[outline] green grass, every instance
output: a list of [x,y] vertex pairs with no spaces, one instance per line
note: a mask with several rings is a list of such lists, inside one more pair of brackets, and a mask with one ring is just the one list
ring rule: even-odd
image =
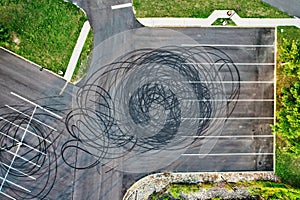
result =
[[63,0],[0,0],[0,25],[9,30],[9,38],[0,41],[0,45],[36,63],[56,73],[60,70],[65,72],[67,66],[83,24],[87,19],[83,12],[81,10],[71,3],[64,2]]
[[[292,186],[300,188],[300,158],[292,154],[287,152],[289,148],[289,144],[279,135],[277,135],[276,144],[277,145],[276,152],[276,173],[280,178],[282,182],[292,185]],[[276,97],[277,95],[276,104],[276,109],[278,113],[282,108],[282,102],[281,96],[282,92],[282,88],[285,87],[289,88],[297,79],[297,78],[285,75],[284,70],[284,65],[281,65],[283,62],[280,57],[284,40],[291,43],[294,40],[299,40],[300,36],[300,30],[296,27],[290,27],[278,27],[277,32],[277,45],[278,49],[277,60],[277,67],[276,65],[277,72],[276,77],[277,75],[276,84]]]
[[[234,20],[223,18],[219,18],[211,25],[216,26],[236,26],[236,24],[232,21]],[[225,25],[224,23],[225,20]]]
[[251,186],[250,191],[251,195],[255,196],[259,196],[262,199],[283,199],[290,200],[295,199],[295,200],[300,198],[300,189],[293,188],[288,185],[284,184],[277,183],[265,181],[259,181],[257,182],[256,182]]
[[300,36],[300,29],[294,26],[279,26],[277,30],[278,34],[277,32],[277,40],[279,45],[281,45],[283,41],[284,38],[290,40],[299,40]]
[[205,18],[209,16],[214,10],[223,10],[232,9],[236,11],[242,17],[277,18],[283,18],[290,17],[289,15],[274,8],[264,3],[260,0],[209,0],[175,0],[134,0],[133,2],[137,17],[184,17]]

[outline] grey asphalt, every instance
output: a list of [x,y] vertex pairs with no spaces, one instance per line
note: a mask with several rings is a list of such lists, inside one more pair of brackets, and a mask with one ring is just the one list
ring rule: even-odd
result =
[[[213,139],[214,147],[209,154],[214,154],[224,153],[228,155],[222,156],[212,156],[208,155],[202,159],[197,156],[179,156],[172,162],[158,152],[152,158],[144,156],[149,160],[144,162],[134,162],[141,159],[138,154],[134,159],[128,158],[132,162],[130,163],[126,160],[117,161],[111,166],[116,166],[116,170],[112,170],[108,167],[93,168],[84,170],[77,170],[76,175],[79,179],[75,182],[73,198],[78,199],[120,199],[124,191],[136,178],[152,172],[145,169],[151,169],[154,171],[172,171],[183,172],[206,171],[269,171],[273,170],[273,155],[263,155],[263,153],[273,153],[273,143],[272,132],[270,126],[273,122],[273,119],[260,120],[259,119],[247,120],[233,119],[225,122],[221,136],[233,136],[229,138]],[[145,28],[138,31],[130,31],[112,38],[95,47],[96,50],[99,54],[100,61],[96,59],[94,53],[94,60],[88,76],[93,77],[99,68],[110,62],[129,49],[137,49],[149,47],[158,47],[161,45],[172,45],[190,44],[190,42],[201,44],[218,45],[271,45],[270,47],[232,46],[228,46],[218,47],[218,49],[226,53],[236,63],[242,81],[260,81],[268,83],[241,83],[240,88],[240,99],[249,100],[238,102],[235,109],[231,115],[232,118],[249,117],[273,117],[274,103],[271,101],[256,102],[251,100],[259,99],[273,100],[274,85],[272,81],[274,80],[274,65],[270,64],[274,62],[274,39],[275,30],[271,28],[263,29],[254,29],[202,28],[178,29],[153,31],[154,29]],[[183,154],[196,154],[200,152],[199,142],[196,146],[192,146]],[[268,135],[268,137],[259,138],[255,137],[242,137],[251,135]],[[78,164],[87,162],[89,160],[82,157]],[[233,153],[250,153],[250,155],[230,155]],[[145,170],[147,172],[136,173],[131,173],[135,170],[138,172]],[[249,65],[240,65],[237,63],[250,63]],[[251,155],[251,153],[262,153],[262,155]],[[168,152],[170,158],[173,152]],[[258,65],[250,65],[252,63],[258,63]],[[108,50],[109,46],[113,50]]]
[[[116,159],[103,166],[99,164],[95,167],[82,170],[68,167],[60,156],[61,145],[72,138],[64,127],[64,119],[71,109],[75,109],[73,100],[79,87],[89,83],[87,78],[82,80],[78,86],[68,84],[62,95],[59,95],[65,84],[64,80],[45,71],[40,71],[38,67],[32,65],[1,50],[0,55],[0,98],[1,106],[20,104],[21,101],[12,96],[9,92],[15,92],[56,112],[64,117],[62,121],[54,121],[41,118],[45,122],[56,127],[62,133],[60,138],[55,145],[59,156],[55,184],[47,196],[48,199],[94,199],[113,200],[122,199],[122,195],[129,186],[140,177],[156,171],[179,171],[183,172],[204,171],[273,171],[273,155],[253,155],[241,156],[237,155],[219,156],[212,156],[208,155],[205,157],[179,155],[171,157],[172,151],[162,154],[158,152],[152,152],[152,157],[146,154],[146,158],[153,161],[138,162],[134,154],[123,159]],[[130,7],[112,11],[111,6],[131,2],[129,1],[99,1],[76,1],[88,14],[95,36],[92,64],[87,77],[91,77],[104,65],[111,62],[123,54],[135,49],[148,48],[155,48],[171,45],[197,44],[220,45],[217,49],[226,53],[236,64],[242,81],[252,81],[256,83],[241,83],[239,99],[273,99],[274,87],[274,66],[266,63],[274,63],[274,46],[263,47],[247,46],[221,46],[227,44],[234,45],[274,45],[274,39],[275,30],[271,28],[264,29],[220,28],[151,29],[142,27],[135,19]],[[209,140],[214,146],[209,153],[213,154],[224,153],[228,154],[235,153],[258,153],[273,152],[272,137],[263,138],[249,137],[237,137],[251,135],[272,135],[269,124],[273,123],[273,119],[257,120],[259,119],[248,120],[233,119],[224,121],[221,135],[233,137]],[[230,117],[236,118],[245,117],[273,117],[274,101],[242,101],[237,103],[236,107]],[[93,157],[80,153],[76,149],[67,155],[79,166],[92,161]],[[200,152],[202,142],[208,142],[200,140],[181,154],[196,154]],[[230,94],[230,88],[225,86],[224,94]],[[136,153],[136,157],[142,160],[143,154]],[[259,65],[248,65],[244,63],[259,63]],[[165,155],[176,159],[170,161]],[[137,171],[130,171],[130,166]],[[219,74],[225,76],[226,72]],[[187,115],[183,117],[194,117]]]
[[264,2],[276,8],[277,8],[282,11],[287,13],[292,16],[300,17],[300,1],[298,0],[265,0],[261,0]]
[[40,68],[12,55],[4,50],[0,48],[0,57],[1,55],[0,64],[1,65],[0,72],[1,78],[0,82],[1,92],[0,101],[2,105],[12,103],[16,103],[17,99],[11,97],[10,92],[14,92],[20,94],[30,94],[31,101],[37,99],[47,96],[54,96],[59,95],[60,89],[65,85],[65,81],[57,76],[47,72],[44,70],[40,71]]

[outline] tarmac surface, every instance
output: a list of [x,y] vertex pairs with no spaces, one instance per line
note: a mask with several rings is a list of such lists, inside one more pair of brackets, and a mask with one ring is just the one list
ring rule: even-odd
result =
[[2,50],[0,51],[1,129],[1,193],[3,198],[56,199],[121,199],[127,188],[139,178],[151,173],[161,171],[199,172],[204,171],[273,171],[273,137],[270,126],[274,119],[274,76],[275,28],[185,28],[163,29],[144,28],[135,19],[130,6],[115,9],[115,5],[124,5],[130,1],[81,1],[76,3],[87,11],[95,37],[92,62],[88,74],[77,86],[71,84],[65,85],[65,81]]

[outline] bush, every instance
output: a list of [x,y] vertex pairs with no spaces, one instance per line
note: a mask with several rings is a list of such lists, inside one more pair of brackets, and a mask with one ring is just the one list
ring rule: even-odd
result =
[[0,24],[0,42],[2,42],[7,41],[10,37],[9,29],[2,24]]
[[290,41],[286,39],[283,39],[283,43],[281,47],[280,45],[280,55],[279,57],[282,63],[283,69],[284,74],[288,76],[296,77],[300,78],[300,41],[298,40],[294,40]]

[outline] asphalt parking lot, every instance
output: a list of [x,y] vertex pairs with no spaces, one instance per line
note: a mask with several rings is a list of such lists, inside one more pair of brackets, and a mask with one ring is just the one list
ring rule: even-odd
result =
[[[64,83],[58,82],[42,88],[38,80],[24,78],[17,82],[12,78],[8,80],[11,84],[1,84],[3,110],[1,114],[3,150],[2,187],[2,194],[16,197],[30,192],[37,195],[43,194],[50,198],[99,199],[119,199],[124,191],[131,183],[136,173],[140,176],[156,171],[194,172],[205,171],[273,171],[273,137],[270,126],[274,120],[274,72],[275,30],[270,28],[262,29],[194,28],[151,31],[147,28],[139,31],[122,34],[99,46],[99,48],[113,43],[115,54],[106,53],[106,58],[100,61],[95,59],[85,83],[79,88],[69,85],[64,96],[55,99],[56,104],[51,100],[60,93]],[[52,173],[45,188],[32,188],[28,179],[33,178],[35,174],[30,175],[21,171],[20,163],[29,161],[28,153],[17,145],[5,150],[5,145],[15,144],[13,140],[23,143],[24,149],[37,145],[42,151],[37,151],[39,157],[46,149],[50,156],[54,151],[57,156],[57,162],[51,162],[52,157],[38,167],[44,173],[49,169]],[[48,145],[40,147],[43,143],[30,143],[27,132],[22,138],[15,128],[7,129],[8,119],[5,118],[8,112],[19,118],[22,112],[21,125],[15,124],[13,126],[22,127],[25,131],[36,132],[36,126],[26,128],[36,116],[40,125],[57,129],[64,135],[57,138],[57,133],[50,133],[58,139],[54,146]],[[79,116],[83,114],[93,120],[96,115],[81,110],[92,108],[101,113],[107,113],[111,103],[103,91],[108,88],[115,109],[114,122],[105,115],[101,115],[101,126],[93,124],[82,125],[86,122]],[[11,70],[18,75],[22,61],[2,51],[1,76],[5,75]],[[50,117],[40,114],[35,116],[33,108],[44,108],[58,115]],[[110,136],[108,143],[104,142],[105,134],[89,141],[95,132],[100,133],[103,125]],[[32,109],[16,107],[24,100],[29,106],[31,102],[38,102],[44,105],[32,104]],[[34,95],[28,96],[29,92],[19,91],[25,85],[29,85]],[[98,101],[105,100],[107,104],[94,104],[96,93]],[[34,75],[43,73],[37,69],[28,76],[39,77]],[[117,58],[118,64],[104,66]],[[61,116],[60,123],[54,127],[57,116]],[[134,59],[146,56],[141,64]],[[85,134],[84,139],[77,135],[79,130]],[[79,100],[79,104],[72,104],[71,98]],[[122,70],[124,66],[131,70],[125,74]],[[37,101],[39,94],[44,94],[42,99]],[[128,116],[133,117],[133,121],[126,121]],[[128,59],[134,60],[128,68]],[[154,110],[141,113],[143,109]],[[149,57],[156,62],[147,62]],[[79,137],[84,143],[75,140]],[[52,168],[46,168],[47,162]],[[103,52],[98,56],[103,59]],[[117,50],[120,45],[125,48]],[[123,140],[119,139],[122,132]],[[101,91],[94,89],[102,87]],[[130,106],[130,111],[124,108]],[[9,101],[14,102],[12,107]],[[45,97],[48,92],[50,97]]]

